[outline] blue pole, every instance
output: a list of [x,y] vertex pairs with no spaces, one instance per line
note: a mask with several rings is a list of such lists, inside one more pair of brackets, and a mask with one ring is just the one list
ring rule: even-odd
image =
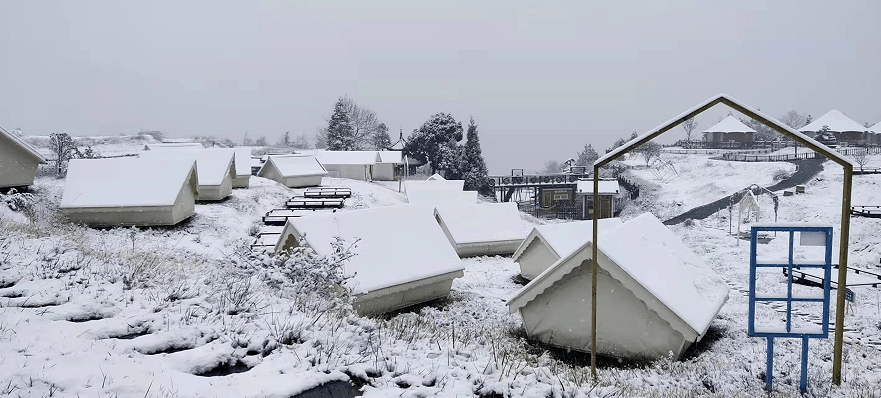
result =
[[767,368],[766,373],[767,389],[769,393],[772,391],[772,385],[773,363],[773,337],[768,336],[767,339]]
[[806,392],[807,375],[808,355],[808,337],[802,337],[802,354],[800,382],[800,389],[802,393]]

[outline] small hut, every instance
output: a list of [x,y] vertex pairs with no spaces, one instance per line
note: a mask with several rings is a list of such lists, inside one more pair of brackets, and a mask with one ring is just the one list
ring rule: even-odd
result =
[[492,255],[509,255],[515,252],[528,234],[532,226],[521,218],[517,204],[512,202],[490,203],[467,205],[456,205],[442,204],[437,206],[434,212],[435,218],[460,257]]
[[33,185],[36,172],[40,164],[46,164],[47,160],[35,149],[25,142],[18,136],[0,127],[0,188],[21,187]]
[[[532,280],[560,259],[568,256],[587,242],[591,241],[593,236],[593,221],[574,221],[536,226],[513,254],[513,261],[519,264],[522,277],[528,280]],[[604,231],[621,225],[622,221],[616,217],[599,220],[599,228]]]
[[734,146],[735,147],[751,147],[755,140],[755,130],[747,126],[731,114],[728,116],[715,125],[705,130],[703,133],[704,140],[709,147],[713,148]]
[[[615,179],[603,179],[599,181],[598,200],[599,200],[598,213],[598,218],[612,218],[623,208],[625,197],[625,191],[621,189],[619,182]],[[577,199],[576,202],[581,207],[580,211],[581,219],[592,219],[594,210],[593,185],[593,180],[579,180],[576,184]]]
[[445,297],[449,294],[453,279],[463,276],[463,264],[449,245],[427,209],[416,205],[393,206],[326,214],[320,214],[297,218],[289,218],[276,247],[276,251],[283,251],[304,245],[323,256],[332,255],[332,244],[338,236],[350,244],[357,242],[352,249],[354,255],[345,265],[345,272],[355,276],[349,282],[349,286],[356,297],[355,308],[360,315],[375,315]]
[[174,225],[192,216],[194,212],[199,183],[194,159],[178,159],[108,158],[104,159],[75,159],[70,161],[60,206],[64,214],[74,221],[97,227],[140,226],[163,226]]
[[237,174],[235,163],[235,153],[233,149],[217,148],[204,148],[202,149],[173,149],[143,151],[139,153],[139,158],[164,160],[181,159],[195,161],[198,174],[199,187],[196,201],[220,201],[231,195],[232,181],[236,178]]
[[799,129],[803,133],[809,134],[812,138],[820,134],[824,127],[828,127],[828,131],[835,136],[837,143],[851,145],[867,145],[870,138],[869,130],[872,129],[863,126],[850,118],[838,110],[833,109],[809,124]]
[[[676,357],[703,337],[718,312],[727,300],[729,288],[712,270],[653,215],[646,213],[600,235],[598,252],[597,318],[604,321],[597,324],[597,353],[622,358],[662,358],[671,353]],[[591,279],[591,243],[587,242],[540,274],[507,302],[511,313],[520,312],[528,335],[546,344],[584,352],[591,352],[590,308],[592,304]]]
[[321,185],[322,177],[328,174],[322,164],[313,156],[289,155],[272,155],[267,157],[267,160],[256,175],[276,181],[290,188],[297,188],[315,186]]
[[318,160],[328,172],[329,176],[343,178],[366,181],[372,181],[374,178],[374,170],[377,163],[381,163],[381,159],[378,151],[319,151],[314,154]]

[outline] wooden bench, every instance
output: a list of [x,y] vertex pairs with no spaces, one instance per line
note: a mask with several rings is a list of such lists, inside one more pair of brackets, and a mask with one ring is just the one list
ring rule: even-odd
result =
[[286,202],[286,207],[289,209],[319,209],[342,208],[344,204],[344,199],[340,198],[316,198],[294,197]]
[[260,233],[251,245],[251,250],[257,249],[261,249],[274,248],[281,237],[281,233]]
[[262,220],[265,225],[276,226],[284,226],[288,219],[289,218],[294,218],[301,217],[305,215],[327,212],[336,212],[336,208],[332,209],[274,209],[266,213],[262,218]]
[[305,190],[303,197],[308,198],[347,198],[351,197],[352,193],[351,188],[325,187],[312,187]]

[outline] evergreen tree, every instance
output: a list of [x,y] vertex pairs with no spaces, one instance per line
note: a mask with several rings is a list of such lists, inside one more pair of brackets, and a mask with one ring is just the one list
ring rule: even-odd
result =
[[372,145],[375,150],[381,151],[388,150],[392,145],[390,137],[388,131],[388,127],[383,123],[379,123],[376,130],[373,134],[372,141]]
[[593,164],[599,157],[597,152],[593,149],[591,144],[586,144],[583,151],[579,152],[577,162],[576,160],[576,165],[582,166],[586,166],[592,168]]
[[336,151],[343,151],[356,150],[356,142],[351,121],[345,110],[345,105],[342,97],[335,104],[334,110],[326,130],[327,150]]
[[479,140],[477,126],[473,118],[471,116],[468,128],[466,141],[464,149],[464,162],[465,170],[464,177],[465,181],[464,186],[464,190],[475,190],[484,196],[492,196],[492,190],[489,185],[487,168],[482,153]]
[[439,113],[432,116],[418,129],[410,136],[403,152],[409,157],[430,164],[432,174],[437,172],[443,162],[444,158],[454,152],[448,147],[450,142],[457,143],[463,139],[463,128],[460,122],[456,121],[450,114]]
[[[439,159],[437,169],[443,176],[446,180],[463,180],[468,170],[468,165],[465,159],[465,151],[463,146],[453,141],[448,141],[439,147]],[[467,190],[467,185],[465,189]]]

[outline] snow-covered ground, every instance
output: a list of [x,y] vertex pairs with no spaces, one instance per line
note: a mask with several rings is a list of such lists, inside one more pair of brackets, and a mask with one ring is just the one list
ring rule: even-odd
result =
[[[41,177],[32,191],[41,203],[30,217],[0,205],[0,395],[31,397],[59,396],[182,397],[207,396],[260,396],[289,397],[325,382],[355,379],[365,384],[361,393],[368,397],[486,396],[569,397],[658,396],[764,396],[765,339],[746,337],[748,244],[729,235],[726,211],[690,226],[677,225],[671,229],[732,286],[731,296],[702,342],[680,359],[641,363],[601,359],[597,383],[590,382],[588,356],[535,344],[526,338],[519,316],[510,314],[504,302],[519,290],[517,265],[508,257],[483,257],[464,259],[465,277],[455,280],[450,298],[379,318],[361,318],[303,289],[303,282],[286,277],[295,264],[276,261],[247,249],[262,215],[299,191],[261,178],[252,178],[250,188],[234,190],[231,199],[218,203],[196,205],[196,216],[178,227],[147,230],[85,228],[65,223],[56,212],[63,181]],[[810,341],[809,396],[880,396],[881,376],[878,342],[881,334],[881,295],[875,287],[854,287],[857,299],[847,310],[844,382],[841,387],[831,387],[832,339]],[[683,209],[714,200],[753,183],[771,185],[773,173],[789,163],[732,163],[710,160],[708,155],[663,155],[672,157],[680,177],[655,187],[658,210],[680,202]],[[779,220],[831,223],[839,233],[841,169],[827,161],[824,171],[807,186],[807,194],[780,198]],[[851,223],[850,264],[878,269],[881,247],[877,219],[854,218]],[[404,203],[406,197],[391,185],[327,178],[324,184],[352,187],[353,194],[343,211]],[[800,342],[779,338],[775,352],[775,396],[798,396]],[[854,178],[854,204],[881,204],[881,174]],[[769,289],[779,289],[786,280],[778,273],[763,275]],[[780,252],[787,246],[783,239],[773,239],[761,249]],[[820,312],[806,307],[797,322],[809,322]],[[760,306],[761,316],[780,316],[779,308]]]

